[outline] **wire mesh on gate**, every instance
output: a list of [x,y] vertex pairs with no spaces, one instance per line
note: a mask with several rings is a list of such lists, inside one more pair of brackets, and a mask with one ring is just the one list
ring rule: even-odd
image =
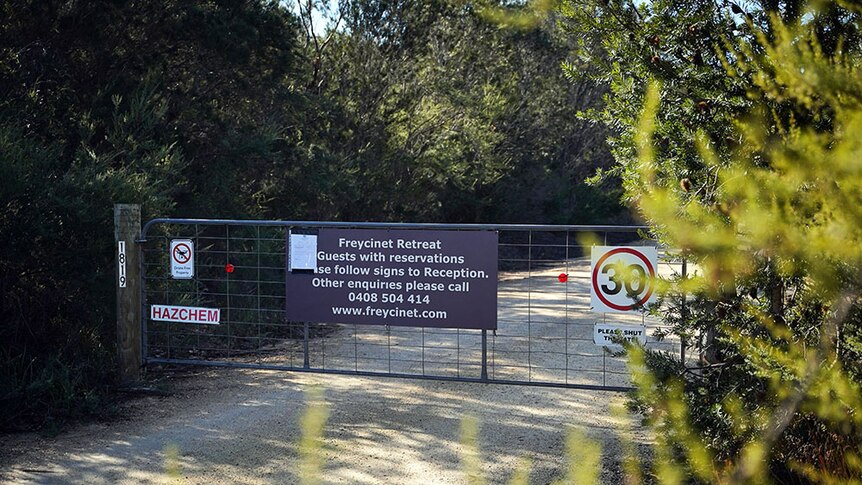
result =
[[[147,307],[143,313],[144,353],[146,363],[182,363],[462,380],[573,387],[620,389],[631,386],[624,358],[593,343],[593,325],[598,322],[637,323],[647,326],[647,348],[680,353],[680,341],[667,338],[659,339],[661,322],[643,314],[606,314],[590,312],[590,256],[583,235],[590,232],[606,245],[655,245],[640,226],[574,226],[335,223],[158,219],[148,222],[143,231],[143,305],[153,304],[216,308],[222,311],[219,325],[199,325],[151,320]],[[285,309],[286,246],[287,231],[322,227],[499,231],[497,331],[328,323],[324,324],[287,321]],[[190,239],[195,246],[194,278],[173,279],[170,270],[170,243],[177,239]],[[666,276],[681,272],[681,261],[661,250],[658,274]]]

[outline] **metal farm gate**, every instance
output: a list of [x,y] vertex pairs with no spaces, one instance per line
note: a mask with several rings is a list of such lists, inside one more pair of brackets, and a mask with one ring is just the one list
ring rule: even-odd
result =
[[[590,256],[582,237],[588,233],[605,245],[656,246],[642,226],[586,226],[360,223],[176,219],[161,218],[146,222],[141,233],[141,273],[142,347],[144,364],[187,364],[352,374],[611,390],[624,390],[631,386],[624,358],[593,342],[593,326],[598,322],[630,322],[647,326],[647,348],[681,353],[680,340],[654,338],[660,322],[640,314],[595,313],[590,311]],[[497,237],[497,330],[413,327],[376,324],[312,323],[288,320],[286,308],[287,249],[289,233],[308,234],[333,228],[405,231],[494,231]],[[218,325],[153,320],[154,305],[219,309]],[[679,259],[660,249],[658,274],[667,275],[684,271]],[[195,259],[172,275],[171,256],[185,254],[184,241],[191,241]]]

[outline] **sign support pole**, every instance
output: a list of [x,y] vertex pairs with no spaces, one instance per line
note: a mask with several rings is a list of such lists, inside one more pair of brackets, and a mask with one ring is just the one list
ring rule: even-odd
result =
[[482,352],[481,371],[481,380],[488,380],[487,365],[487,330],[482,328],[481,333]]
[[303,342],[304,356],[303,369],[310,369],[309,346],[309,336],[310,330],[308,322],[304,322],[304,335]]
[[142,360],[142,333],[141,329],[142,313],[141,300],[140,253],[137,241],[141,233],[141,217],[140,204],[114,204],[114,227],[116,246],[117,268],[117,348],[119,381],[122,385],[140,381]]

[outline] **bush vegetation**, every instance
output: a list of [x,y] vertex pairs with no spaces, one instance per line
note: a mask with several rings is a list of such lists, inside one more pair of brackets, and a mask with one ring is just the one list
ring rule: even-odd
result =
[[591,115],[611,125],[616,174],[622,177],[627,197],[669,246],[679,248],[698,269],[694,276],[671,282],[665,290],[666,307],[654,311],[695,347],[700,363],[680,362],[678,357],[632,349],[633,368],[638,391],[634,406],[657,431],[658,444],[653,473],[662,483],[699,482],[742,483],[857,483],[862,477],[862,446],[859,343],[862,258],[860,251],[860,138],[857,133],[862,117],[860,7],[852,2],[765,2],[729,3],[661,1],[638,4],[611,2],[564,2],[563,11],[575,26],[592,21],[595,42],[580,49],[582,58],[604,63],[597,71],[612,91],[605,106]]
[[118,202],[143,202],[146,215],[470,222],[620,222],[628,217],[614,199],[622,195],[671,247],[680,248],[698,269],[694,275],[667,283],[663,318],[698,351],[698,364],[630,348],[638,392],[632,404],[657,431],[658,447],[649,476],[663,483],[716,482],[850,483],[862,480],[860,362],[862,352],[860,167],[862,112],[860,7],[854,2],[655,0],[569,0],[533,3],[525,10],[494,2],[443,1],[414,2],[355,0],[329,12],[330,27],[321,33],[311,10],[326,6],[307,2],[296,12],[278,2],[5,2],[0,19],[0,147],[1,191],[0,326],[0,426],[7,428],[97,409],[100,392],[111,380],[113,347],[111,205]]
[[459,222],[612,222],[629,218],[619,202],[619,184],[597,189],[581,183],[598,166],[609,166],[611,159],[603,141],[604,129],[574,116],[579,110],[598,105],[603,88],[590,81],[569,83],[558,66],[569,45],[549,28],[515,31],[501,29],[471,2],[439,0],[429,2],[362,0],[341,2],[327,31],[311,21],[329,2],[303,2],[301,10],[279,1],[109,1],[10,0],[0,4],[0,205],[0,341],[0,429],[37,426],[98,408],[98,398],[113,379],[114,332],[113,203],[142,203],[145,220],[156,216]]

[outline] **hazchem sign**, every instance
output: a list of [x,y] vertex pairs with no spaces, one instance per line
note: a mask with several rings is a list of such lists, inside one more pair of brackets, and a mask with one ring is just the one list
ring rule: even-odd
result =
[[151,305],[150,319],[156,321],[203,324],[219,324],[220,320],[220,309],[194,307],[159,305]]
[[593,246],[591,260],[591,307],[594,312],[628,312],[637,311],[655,301],[657,297],[655,289],[657,262],[657,251],[655,247],[623,247]]
[[609,324],[598,323],[594,325],[594,343],[601,346],[615,348],[622,348],[621,341],[633,342],[638,341],[641,345],[646,344],[646,333],[644,325],[631,325]]
[[192,241],[187,239],[176,239],[171,241],[170,247],[171,276],[175,279],[190,279],[194,277],[194,245]]
[[403,326],[478,329],[497,329],[497,252],[498,234],[494,231],[394,230],[321,228],[316,235],[291,235],[294,239],[286,246],[297,253],[287,255],[287,261],[292,262],[288,268],[286,282],[287,318],[293,321],[328,323],[377,324]]

